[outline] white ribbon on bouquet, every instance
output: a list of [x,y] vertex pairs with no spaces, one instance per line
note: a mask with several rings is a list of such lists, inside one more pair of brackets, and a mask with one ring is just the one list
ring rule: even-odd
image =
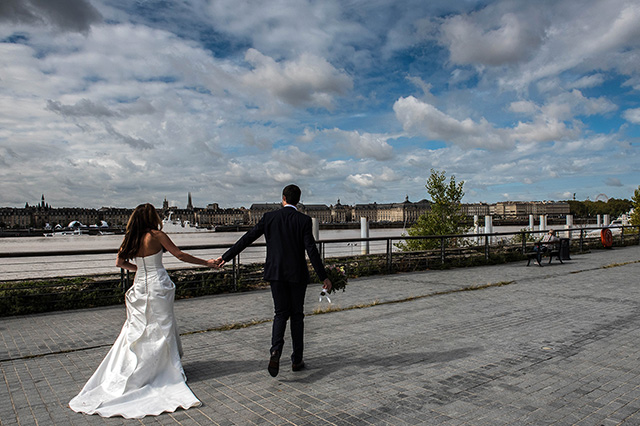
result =
[[329,298],[328,293],[325,289],[321,289],[323,290],[320,292],[319,302],[322,302],[324,296],[328,302],[329,303],[331,303],[331,299]]

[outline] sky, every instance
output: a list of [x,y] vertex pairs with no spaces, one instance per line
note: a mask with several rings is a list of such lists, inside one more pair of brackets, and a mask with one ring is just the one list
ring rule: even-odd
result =
[[196,208],[215,202],[221,207],[250,207],[252,203],[279,202],[283,187],[293,182],[301,187],[303,204],[386,203],[429,199],[425,186],[432,169],[464,182],[464,202],[530,201],[632,197],[640,179],[640,2],[633,0],[251,0],[1,0],[0,5],[0,207],[38,204],[43,193],[51,207],[132,207],[148,201],[159,207],[164,199],[183,209],[190,192]]

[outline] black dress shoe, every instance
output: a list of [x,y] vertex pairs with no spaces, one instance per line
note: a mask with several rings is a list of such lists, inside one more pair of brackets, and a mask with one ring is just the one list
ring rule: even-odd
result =
[[271,354],[270,359],[268,365],[268,370],[269,374],[273,377],[277,377],[279,370],[279,364],[280,354],[277,350]]
[[292,371],[297,372],[295,371],[300,371],[306,368],[304,361],[299,362],[301,363],[293,363],[292,366]]

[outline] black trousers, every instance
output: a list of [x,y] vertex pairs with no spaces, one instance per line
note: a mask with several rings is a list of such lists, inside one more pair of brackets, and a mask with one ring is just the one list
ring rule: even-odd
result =
[[304,342],[304,302],[307,284],[295,283],[280,281],[271,281],[270,286],[274,303],[274,309],[275,313],[272,330],[272,344],[270,353],[277,351],[281,354],[283,349],[287,320],[291,319],[291,333],[293,352],[291,358],[292,362],[297,364],[301,362],[303,358]]
[[534,246],[533,249],[537,254],[537,259],[538,263],[540,263],[542,259],[542,254],[549,250],[548,249],[547,246],[543,245],[536,245],[538,246]]

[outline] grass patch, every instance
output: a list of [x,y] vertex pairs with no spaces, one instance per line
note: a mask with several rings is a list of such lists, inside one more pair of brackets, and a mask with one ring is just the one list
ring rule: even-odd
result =
[[247,328],[253,326],[262,324],[272,322],[272,319],[261,319],[259,320],[252,320],[245,322],[231,323],[223,325],[202,330],[198,330],[189,332],[180,333],[181,336],[190,335],[208,332],[221,331],[227,331]]
[[636,261],[632,261],[620,263],[615,263],[603,266],[602,269],[614,268],[615,267],[623,266],[636,263],[640,263],[640,260],[634,260]]

